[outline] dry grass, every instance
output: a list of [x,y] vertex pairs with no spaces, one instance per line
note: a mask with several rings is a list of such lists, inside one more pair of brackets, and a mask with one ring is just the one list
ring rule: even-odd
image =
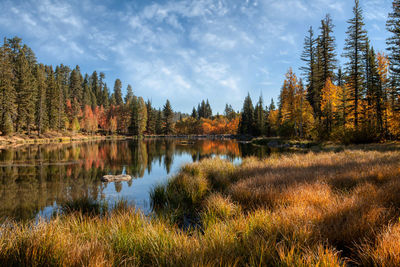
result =
[[[31,265],[75,266],[88,265],[104,266],[115,265],[144,266],[342,266],[349,264],[367,266],[400,266],[400,151],[364,151],[353,149],[337,153],[329,153],[277,156],[261,161],[253,158],[245,159],[239,167],[220,159],[210,159],[183,167],[180,173],[163,185],[156,186],[152,193],[153,205],[158,211],[158,216],[146,217],[125,205],[104,216],[90,216],[74,213],[36,224],[4,224],[0,230],[0,265],[8,266]],[[196,214],[202,227],[185,231],[178,227],[176,218],[184,214]]]

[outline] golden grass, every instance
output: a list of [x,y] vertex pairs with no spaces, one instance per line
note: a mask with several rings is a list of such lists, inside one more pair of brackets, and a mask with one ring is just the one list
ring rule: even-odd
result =
[[[6,223],[0,229],[0,265],[9,266],[28,265],[73,266],[90,265],[103,266],[118,265],[141,266],[345,266],[349,263],[362,266],[400,266],[400,151],[365,151],[353,149],[337,153],[333,152],[314,154],[276,156],[261,161],[254,158],[245,159],[239,167],[220,159],[209,159],[182,167],[181,171],[164,185],[156,186],[152,193],[153,205],[158,211],[155,216],[147,217],[124,205],[103,216],[86,216],[78,212],[55,218],[49,222],[22,224]],[[180,228],[177,222],[188,214],[199,217],[200,227],[185,231]]]

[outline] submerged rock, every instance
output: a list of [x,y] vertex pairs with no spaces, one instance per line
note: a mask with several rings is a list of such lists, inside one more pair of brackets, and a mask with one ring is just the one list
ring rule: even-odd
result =
[[125,181],[129,181],[133,178],[129,175],[126,175],[123,174],[119,175],[105,175],[100,179],[104,182],[116,182]]

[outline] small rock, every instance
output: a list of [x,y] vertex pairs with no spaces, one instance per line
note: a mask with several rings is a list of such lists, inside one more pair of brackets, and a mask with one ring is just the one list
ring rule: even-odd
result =
[[125,181],[129,181],[133,178],[129,175],[126,175],[123,174],[119,175],[104,175],[101,180],[104,182],[114,182]]

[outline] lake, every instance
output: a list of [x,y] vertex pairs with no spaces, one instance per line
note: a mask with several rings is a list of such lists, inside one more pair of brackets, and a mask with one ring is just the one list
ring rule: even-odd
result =
[[[267,148],[239,142],[232,140],[203,140],[150,139],[146,140],[114,140],[61,144],[25,145],[15,148],[0,149],[0,219],[12,218],[18,220],[38,219],[40,217],[50,217],[58,208],[61,203],[70,200],[88,197],[109,202],[111,205],[122,198],[147,214],[151,211],[149,196],[149,192],[154,185],[165,182],[167,178],[176,173],[183,164],[194,162],[209,157],[219,156],[238,164],[242,157],[254,155],[260,157],[267,156],[271,151]],[[106,174],[128,174],[134,177],[130,182],[104,183],[99,179]]]

